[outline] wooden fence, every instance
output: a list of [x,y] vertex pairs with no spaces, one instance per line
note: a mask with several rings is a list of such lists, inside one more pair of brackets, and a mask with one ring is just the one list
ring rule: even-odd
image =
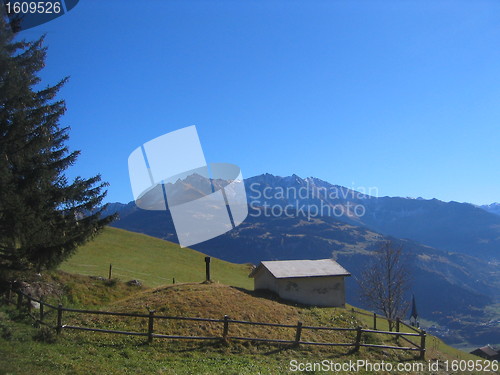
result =
[[400,332],[400,326],[402,325],[406,327],[415,332],[420,333],[424,331],[416,327],[409,325],[398,318],[394,319],[395,320],[387,319],[385,316],[379,315],[375,313],[370,313],[362,311],[356,310],[355,308],[351,308],[351,312],[355,314],[358,314],[373,318],[373,329],[377,331],[377,319],[381,319],[388,322],[388,323],[391,322],[395,328],[396,332]]
[[[18,309],[26,309],[28,314],[37,322],[55,329],[58,335],[64,330],[77,330],[146,337],[150,344],[155,338],[172,339],[205,340],[222,340],[226,342],[233,340],[244,340],[256,342],[262,342],[284,344],[289,344],[293,346],[304,345],[336,346],[353,347],[353,351],[359,351],[360,347],[414,351],[419,352],[419,359],[424,359],[426,350],[426,332],[410,326],[396,319],[396,331],[382,331],[376,329],[377,316],[374,314],[374,329],[366,329],[359,326],[354,328],[307,326],[300,321],[293,325],[287,324],[270,323],[235,320],[226,315],[221,319],[187,317],[156,315],[154,310],[150,310],[148,314],[141,314],[67,308],[60,304],[56,306],[48,303],[41,299],[35,298],[19,290],[14,290],[10,287],[5,298],[7,303],[16,304]],[[102,315],[146,319],[148,323],[147,332],[136,332],[104,329],[63,324],[64,312],[92,315]],[[194,336],[168,335],[155,333],[155,320],[171,320],[208,322],[221,324],[221,336]],[[294,340],[273,339],[252,337],[229,336],[229,325],[246,325],[287,328],[295,331]],[[356,333],[354,342],[336,343],[303,341],[301,338],[303,330],[347,331]],[[391,335],[402,339],[412,346],[395,346],[363,343],[363,334],[370,334]],[[47,323],[45,319],[49,309],[56,312],[56,326]],[[400,325],[404,325],[415,332],[409,333],[400,331]],[[34,314],[32,302],[39,303],[39,314]],[[17,294],[17,301],[13,301],[14,294]],[[356,313],[365,313],[352,309]],[[418,342],[410,341],[416,338]]]
[[[391,333],[396,335],[408,343],[420,349],[420,356],[422,359],[425,357],[426,345],[426,334],[425,330],[422,330],[413,326],[409,325],[398,318],[391,320],[383,316],[379,315],[375,313],[369,313],[357,310],[353,308],[351,310],[354,314],[358,314],[366,316],[373,318],[373,332],[384,332],[382,331],[377,331],[377,319],[381,319],[386,321],[394,326],[395,331]],[[410,340],[405,336],[416,336],[416,335],[420,336],[420,343],[418,344]],[[409,333],[401,334],[400,331],[401,326],[403,326],[414,332],[410,334]]]

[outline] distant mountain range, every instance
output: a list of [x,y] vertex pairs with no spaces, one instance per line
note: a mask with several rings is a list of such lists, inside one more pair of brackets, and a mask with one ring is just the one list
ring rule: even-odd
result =
[[[249,203],[282,205],[319,207],[323,214],[330,212],[339,220],[356,225],[364,226],[382,234],[409,239],[440,249],[479,257],[490,260],[500,257],[500,216],[491,213],[500,206],[490,206],[490,212],[471,204],[452,202],[445,202],[434,199],[429,200],[394,197],[376,197],[358,192],[314,178],[303,179],[295,175],[288,177],[280,177],[267,174],[245,179]],[[335,214],[344,212],[341,216]],[[283,189],[284,195],[279,194]]]
[[500,203],[493,203],[489,205],[485,205],[479,206],[479,207],[491,213],[498,215],[500,215]]
[[[465,340],[478,344],[495,342],[491,337],[500,338],[500,323],[492,328],[480,324],[491,319],[485,312],[487,307],[500,302],[500,217],[485,208],[463,203],[407,198],[375,197],[314,178],[303,179],[295,175],[286,177],[265,174],[245,180],[250,214],[242,224],[226,234],[194,246],[198,250],[225,260],[241,263],[277,259],[316,259],[334,257],[354,275],[347,283],[348,299],[363,306],[363,301],[358,301],[356,279],[382,241],[389,239],[404,246],[408,253],[409,266],[413,279],[413,290],[419,303],[419,312],[427,319],[453,328],[456,334],[447,341]],[[132,202],[128,204],[117,203],[109,205],[108,212],[118,212],[120,217],[113,226],[173,241],[177,240],[169,211],[148,211],[140,209]],[[194,198],[199,196],[199,176],[190,176],[177,186],[180,192]],[[224,183],[215,181],[216,188]]]

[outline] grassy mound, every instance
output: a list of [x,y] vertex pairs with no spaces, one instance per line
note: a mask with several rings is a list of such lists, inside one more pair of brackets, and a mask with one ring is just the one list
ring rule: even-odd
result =
[[[108,309],[113,311],[145,314],[151,308],[159,315],[221,319],[226,315],[235,320],[296,325],[299,320],[305,325],[317,326],[356,327],[358,323],[355,317],[343,309],[330,309],[303,307],[281,301],[271,294],[254,292],[219,284],[185,284],[158,288],[142,292],[109,305]],[[222,333],[222,323],[169,320],[156,320],[155,325],[155,333],[172,335],[220,337]],[[296,330],[292,328],[260,326],[241,324],[231,324],[229,336],[293,340]],[[121,318],[102,316],[85,317],[83,322],[89,326],[138,331],[143,333],[147,328],[147,319]],[[325,342],[353,342],[354,333],[304,330],[302,340]],[[74,316],[75,322],[82,318]]]

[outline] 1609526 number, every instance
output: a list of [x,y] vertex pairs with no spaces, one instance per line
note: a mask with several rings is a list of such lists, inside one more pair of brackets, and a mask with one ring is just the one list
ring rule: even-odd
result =
[[459,372],[476,372],[476,371],[485,373],[492,372],[497,372],[499,369],[499,363],[496,359],[492,361],[488,360],[477,359],[479,360],[444,360],[444,367],[446,371]]
[[59,14],[62,10],[61,6],[61,2],[57,1],[53,2],[45,1],[17,2],[9,2],[11,1],[5,3],[8,15],[21,14]]

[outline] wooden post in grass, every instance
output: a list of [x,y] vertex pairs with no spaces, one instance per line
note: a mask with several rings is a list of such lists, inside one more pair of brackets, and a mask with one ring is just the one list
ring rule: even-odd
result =
[[375,313],[373,313],[373,326],[374,328],[372,329],[377,330],[377,314]]
[[362,329],[359,325],[357,328],[356,340],[355,345],[355,351],[359,351],[361,342]]
[[229,329],[229,319],[230,319],[228,315],[224,315],[224,319],[223,334],[223,339],[226,343],[227,342],[227,338]]
[[56,331],[58,335],[61,333],[62,329],[62,320],[63,308],[62,304],[59,304],[57,310],[57,322]]
[[42,323],[44,316],[44,303],[43,296],[41,296],[40,299],[39,317],[39,319]]
[[420,359],[423,360],[425,359],[426,345],[426,333],[423,329],[420,334],[420,339],[421,337],[420,344]]
[[[396,332],[400,332],[400,319],[398,316],[396,319],[396,323],[395,328],[396,326]],[[396,342],[399,343],[399,340],[400,336],[398,335],[396,335]]]
[[206,282],[210,282],[211,280],[210,269],[210,265],[211,257],[207,256],[206,258],[205,256],[206,270]]
[[294,345],[297,346],[299,345],[301,337],[302,329],[302,325],[304,324],[300,321],[298,321],[297,326],[295,338],[295,342]]
[[148,343],[152,343],[153,339],[154,325],[154,318],[155,310],[151,310],[149,311],[148,330]]
[[21,292],[19,290],[18,292],[17,305],[17,309],[20,310],[21,310],[22,306],[22,302],[23,296]]
[[111,280],[112,276],[112,265],[110,262],[109,268],[109,272],[108,279]]

